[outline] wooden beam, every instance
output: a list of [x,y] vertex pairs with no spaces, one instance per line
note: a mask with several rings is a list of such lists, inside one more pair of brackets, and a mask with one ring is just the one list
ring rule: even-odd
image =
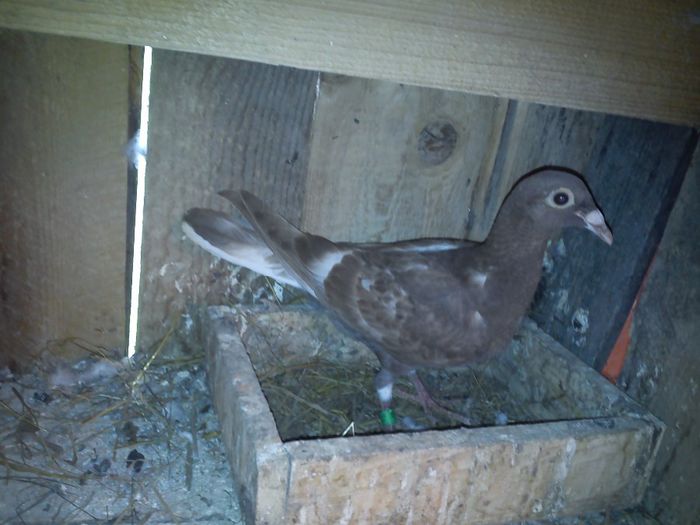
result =
[[128,75],[128,47],[81,40],[0,30],[0,197],[0,364],[16,362],[19,366],[32,366],[40,352],[48,349],[53,355],[85,357],[84,347],[118,348],[123,346],[125,317],[124,265],[126,246],[126,158],[122,150],[127,141]]
[[512,0],[443,0],[432,2],[416,0],[296,0],[274,1],[154,0],[137,2],[128,0],[0,0],[0,26],[216,55],[294,67],[537,102],[554,105],[691,125],[700,124],[700,12],[696,1],[662,2],[654,0],[633,0],[622,2],[563,0],[535,0],[529,3]]

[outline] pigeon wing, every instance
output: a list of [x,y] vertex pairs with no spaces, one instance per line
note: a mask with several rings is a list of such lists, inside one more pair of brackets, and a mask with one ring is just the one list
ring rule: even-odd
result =
[[398,252],[356,250],[344,258],[332,271],[325,282],[327,301],[345,321],[401,363],[412,366],[430,365],[440,366],[463,358],[470,348],[476,354],[485,344],[487,335],[485,324],[477,309],[484,291],[477,284],[452,272],[446,264],[449,254],[426,251]]

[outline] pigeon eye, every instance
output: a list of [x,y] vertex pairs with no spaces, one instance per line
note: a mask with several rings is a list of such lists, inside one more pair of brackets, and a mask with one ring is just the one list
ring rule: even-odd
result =
[[563,192],[560,192],[555,194],[553,200],[556,205],[561,206],[565,205],[568,202],[569,198],[567,194]]
[[574,197],[572,192],[567,188],[559,188],[549,194],[546,200],[547,204],[551,207],[556,208],[567,208],[574,204]]

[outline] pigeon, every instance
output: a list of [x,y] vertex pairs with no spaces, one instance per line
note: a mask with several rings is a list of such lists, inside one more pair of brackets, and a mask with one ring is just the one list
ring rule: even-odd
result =
[[[398,376],[409,377],[427,414],[442,407],[430,395],[417,374],[417,369],[461,366],[489,359],[507,348],[531,302],[539,281],[547,243],[569,227],[587,229],[607,244],[612,244],[612,234],[584,181],[577,175],[565,169],[544,168],[521,177],[506,197],[484,242],[445,238],[427,238],[386,243],[360,243],[338,242],[300,230],[247,191],[220,191],[239,211],[243,219],[210,209],[194,208],[186,212],[182,225],[184,233],[198,245],[221,258],[307,292],[331,311],[354,336],[365,343],[378,357],[381,367],[374,380],[384,425],[392,426],[395,420],[391,409],[394,383]],[[456,419],[468,425],[468,416]]]

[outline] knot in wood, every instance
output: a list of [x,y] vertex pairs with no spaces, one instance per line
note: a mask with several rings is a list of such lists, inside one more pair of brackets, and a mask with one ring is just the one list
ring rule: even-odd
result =
[[454,150],[458,139],[458,132],[452,124],[446,121],[436,121],[425,126],[419,134],[417,147],[421,161],[426,164],[432,166],[438,165],[446,161],[450,157]]

